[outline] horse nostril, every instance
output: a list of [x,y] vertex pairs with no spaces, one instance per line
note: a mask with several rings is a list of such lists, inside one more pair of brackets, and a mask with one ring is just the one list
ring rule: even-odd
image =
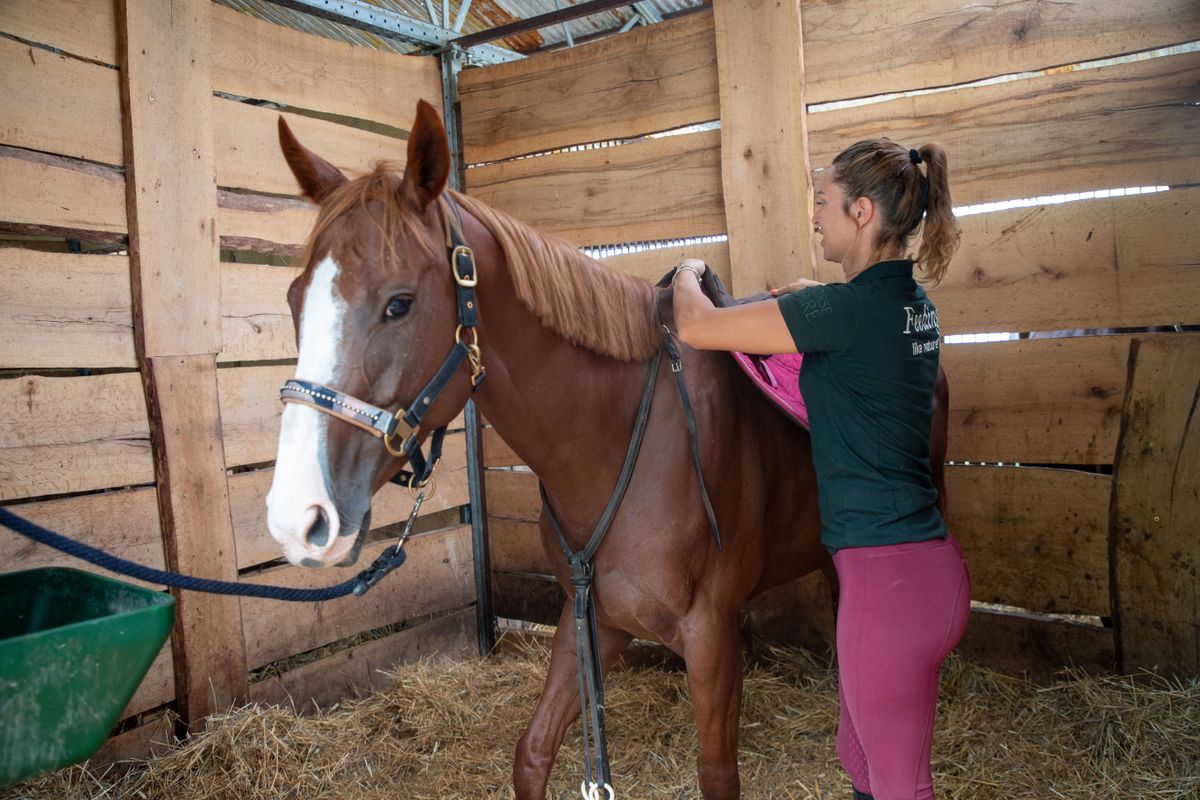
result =
[[330,530],[328,518],[323,508],[317,507],[317,513],[315,519],[305,535],[305,539],[308,544],[318,547],[323,547],[328,543]]

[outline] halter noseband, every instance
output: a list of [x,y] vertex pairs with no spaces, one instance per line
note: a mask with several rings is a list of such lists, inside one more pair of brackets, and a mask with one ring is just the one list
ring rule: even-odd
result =
[[[465,242],[457,207],[446,194],[440,197],[446,242],[456,290],[458,324],[454,337],[454,343],[439,369],[408,406],[391,412],[326,386],[297,379],[287,380],[279,392],[283,403],[299,403],[348,422],[382,440],[387,452],[396,457],[407,457],[413,470],[403,470],[391,481],[412,489],[422,488],[428,484],[440,459],[446,425],[434,430],[430,444],[430,459],[426,459],[418,440],[423,417],[465,360],[470,362],[472,391],[478,388],[485,376],[478,340],[478,313],[475,292],[477,276],[472,249]],[[399,448],[392,443],[399,438]]]

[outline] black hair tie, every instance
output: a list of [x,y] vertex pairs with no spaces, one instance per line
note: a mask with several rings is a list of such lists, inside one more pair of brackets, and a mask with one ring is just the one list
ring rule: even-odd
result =
[[923,160],[919,153],[916,149],[909,149],[909,156],[910,160],[913,165],[917,165],[921,164]]

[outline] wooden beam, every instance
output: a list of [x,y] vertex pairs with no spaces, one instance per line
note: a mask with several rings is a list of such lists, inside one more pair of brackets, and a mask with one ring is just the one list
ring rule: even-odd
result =
[[1107,616],[1112,614],[1109,574],[1109,505],[1113,484],[1111,476],[1062,469],[968,466],[949,465],[946,470],[948,512],[947,519],[966,556],[972,576],[972,599],[987,603],[1008,605],[1042,613]]
[[462,110],[464,156],[466,163],[481,163],[592,142],[625,139],[719,118],[715,46],[712,14],[700,13],[652,26],[642,27],[580,47],[537,54],[529,58],[461,72],[459,87]]
[[1166,192],[1010,210],[962,218],[963,242],[944,280],[929,293],[936,304],[942,333],[1013,331],[1044,331],[1200,323],[1200,284],[1195,275],[1195,254],[1200,251],[1200,225],[1196,225],[1195,210],[1200,204],[1200,187]]
[[298,199],[236,193],[219,189],[217,219],[222,249],[258,252],[290,257],[296,254],[312,229],[316,218],[316,206]]
[[556,234],[580,246],[699,236],[724,232],[726,219],[722,211],[719,132],[711,131],[642,141],[624,146],[560,153],[487,165],[466,171],[469,194],[545,232]]
[[1006,674],[1025,675],[1040,681],[1051,681],[1066,666],[1078,667],[1090,673],[1110,673],[1117,668],[1112,630],[1098,626],[1045,615],[1026,614],[1016,611],[981,609],[972,610],[964,636],[956,650],[968,660]]
[[811,189],[800,0],[748,5],[730,0],[714,1],[720,97],[722,182],[732,271],[731,291],[736,295],[748,295],[804,277],[815,277],[816,262],[810,221]]
[[282,103],[289,106],[374,121],[407,131],[414,118],[417,99],[424,98],[440,110],[441,87],[439,61],[436,57],[388,53],[294,30],[217,4],[212,10],[213,38],[213,90],[229,94]]
[[[216,389],[216,366],[213,354],[147,358],[143,369],[150,415],[159,507],[167,569],[198,577],[229,581],[237,580],[236,550],[233,536]],[[176,670],[176,696],[182,720],[190,726],[200,722],[206,716],[245,699],[247,669],[240,608],[236,597],[173,590],[177,603],[172,643]]]
[[118,74],[115,70],[0,37],[0,94],[5,100],[5,122],[0,137],[2,144],[114,165],[122,165],[121,108]]
[[804,2],[805,59],[810,74],[807,102],[818,103],[916,89],[939,87],[1159,48],[1200,38],[1200,7],[1192,0],[1090,0],[1086,3],[1047,3],[1036,0],[1016,0],[999,4],[981,5],[952,0],[908,0],[884,3],[873,0],[840,0],[836,2]]
[[40,252],[23,248],[0,248],[0,283],[6,290],[5,311],[0,318],[0,368],[131,368],[136,366],[129,278],[128,257]]
[[112,0],[25,0],[21,2],[0,2],[0,32],[56,48],[79,57],[115,66],[118,62],[115,8]]
[[[215,167],[211,83],[211,4],[205,0],[170,0],[152,5],[121,0],[118,6],[130,243],[136,338],[149,416],[167,568],[200,577],[236,580],[236,553],[230,513],[215,356],[220,349],[220,277],[217,252]],[[240,608],[236,598],[177,591],[176,623],[172,639],[177,702],[183,724],[190,725],[247,697],[247,669]]]
[[1078,71],[1065,71],[1001,83],[905,97],[808,115],[812,166],[828,166],[837,153],[855,141],[885,135],[912,148],[937,141],[948,151],[953,201],[958,205],[1121,187],[1200,184],[1200,140],[1194,110],[1196,80],[1200,72],[1200,52],[1187,53]]
[[1040,464],[1113,464],[1125,390],[1129,336],[1087,336],[1071,338],[946,345],[942,351],[942,361],[950,382],[948,459],[958,461],[1016,462]]
[[[349,596],[320,603],[303,604],[285,603],[257,598],[243,598],[242,603],[248,661],[252,668],[315,648],[367,630],[437,612],[458,609],[472,602],[475,597],[470,528],[466,526],[414,537],[406,546],[407,562],[362,597]],[[293,566],[268,569],[255,576],[255,581],[296,588],[319,588],[351,578],[392,542],[364,544],[357,567],[315,569]]]
[[54,236],[79,239],[90,242],[120,244],[127,240],[126,189],[124,176],[115,168],[0,145],[0,184],[5,188],[0,194],[0,230],[16,234]]
[[1200,373],[1200,336],[1165,335],[1150,339],[1134,338],[1130,359],[1130,380],[1114,477],[1116,486],[1112,506],[1114,549],[1114,588],[1118,650],[1123,672],[1158,667],[1180,675],[1193,676],[1200,670],[1200,539]]

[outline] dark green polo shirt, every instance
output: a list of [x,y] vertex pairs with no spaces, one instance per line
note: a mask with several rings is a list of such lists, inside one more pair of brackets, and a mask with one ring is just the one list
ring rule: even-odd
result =
[[940,340],[936,310],[912,275],[912,260],[878,262],[847,283],[813,287],[779,298],[779,306],[799,352],[805,353],[799,384],[808,407],[823,529],[822,540],[830,550],[921,541],[945,536],[946,528],[936,505],[937,493],[930,476],[930,436]]

